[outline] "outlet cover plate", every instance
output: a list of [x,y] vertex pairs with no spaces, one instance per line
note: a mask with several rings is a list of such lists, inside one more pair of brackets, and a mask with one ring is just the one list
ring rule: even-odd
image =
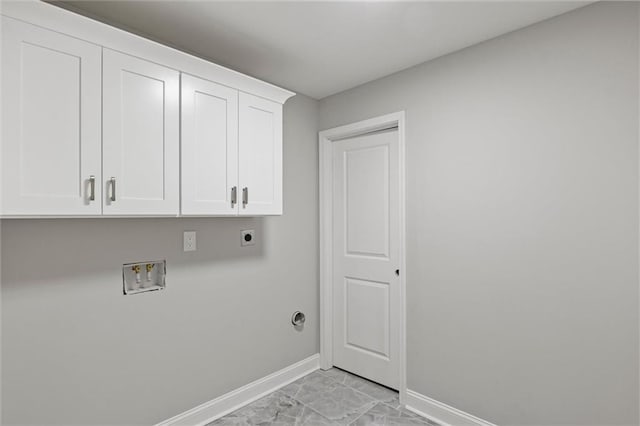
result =
[[192,251],[196,251],[197,247],[196,240],[196,232],[194,231],[186,231],[184,232],[183,241],[183,251],[186,252]]

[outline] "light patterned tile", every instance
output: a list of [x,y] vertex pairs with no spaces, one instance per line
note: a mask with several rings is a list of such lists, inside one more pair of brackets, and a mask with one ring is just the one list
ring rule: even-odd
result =
[[250,425],[245,417],[239,416],[234,415],[237,413],[234,412],[219,419],[213,422],[208,424],[207,426],[245,426]]
[[331,378],[340,383],[344,383],[346,377],[351,374],[344,371],[334,367],[327,370],[319,370],[321,373]]
[[290,425],[301,424],[301,420],[304,413],[304,407],[300,402],[281,392],[275,392],[238,410],[211,423],[210,426],[217,426],[274,425]]
[[341,426],[341,423],[332,421],[321,415],[308,407],[304,407],[303,413],[299,423],[295,424],[302,426]]
[[334,383],[334,380],[330,378],[318,371],[316,371],[282,388],[281,391],[290,396],[295,398],[302,388],[307,392],[309,392],[322,389]]
[[343,384],[366,394],[376,400],[391,405],[395,404],[399,405],[399,396],[398,392],[372,382],[357,376],[346,373],[346,377],[344,379]]
[[379,403],[372,408],[356,420],[352,425],[357,426],[391,426],[414,425],[420,425],[424,426],[431,425],[427,420],[414,415],[406,410],[402,409],[398,410],[382,403]]
[[316,411],[323,416],[333,421],[342,424],[348,424],[375,405],[377,401],[370,397],[362,393],[336,382],[332,381],[330,384],[321,386],[303,384],[294,398]]
[[[397,409],[404,409],[404,407],[400,404],[399,397],[398,395],[393,401],[385,402],[384,403],[392,408]],[[413,412],[412,414],[414,414]]]
[[435,425],[400,406],[397,393],[389,389],[336,368],[325,371],[316,371],[249,405],[210,424],[210,426],[249,426],[264,425],[283,426],[287,425],[298,426],[333,426],[356,425]]
[[326,376],[330,377],[340,383],[364,393],[376,400],[395,407],[400,407],[398,392],[342,370],[336,368],[332,368],[322,372]]

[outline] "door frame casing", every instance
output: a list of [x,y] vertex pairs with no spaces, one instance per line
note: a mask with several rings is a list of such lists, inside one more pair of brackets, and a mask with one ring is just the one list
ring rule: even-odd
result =
[[406,198],[405,177],[406,173],[405,160],[405,111],[401,111],[325,130],[319,132],[319,201],[320,307],[320,368],[324,370],[333,367],[333,303],[332,266],[333,252],[332,240],[333,218],[333,142],[381,130],[398,127],[399,170],[400,248],[399,264],[400,272],[400,298],[398,310],[400,316],[399,345],[400,384],[399,389],[400,402],[404,404],[407,386],[406,381],[406,242]]

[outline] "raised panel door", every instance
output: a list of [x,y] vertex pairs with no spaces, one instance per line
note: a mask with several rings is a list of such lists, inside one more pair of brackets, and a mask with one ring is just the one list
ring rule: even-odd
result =
[[358,136],[333,142],[333,227],[332,231],[333,249],[333,359],[334,365],[398,390],[400,373],[399,351],[400,317],[398,309],[400,296],[399,277],[395,272],[399,265],[400,254],[399,175],[399,145],[397,128]]

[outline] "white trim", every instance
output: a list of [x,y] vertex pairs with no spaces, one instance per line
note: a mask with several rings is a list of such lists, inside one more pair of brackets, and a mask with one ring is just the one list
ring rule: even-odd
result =
[[319,132],[320,143],[327,142],[332,142],[338,140],[389,128],[397,126],[404,122],[404,111],[393,113],[341,126]]
[[156,426],[203,426],[260,398],[318,369],[319,365],[319,354],[314,355],[276,372],[255,381],[203,404],[157,424]]
[[403,111],[398,118],[398,127],[400,166],[400,192],[399,196],[400,208],[400,243],[401,251],[400,258],[401,280],[400,293],[401,306],[400,325],[400,354],[401,358],[400,367],[400,379],[399,400],[401,404],[405,404],[407,387],[407,379],[406,322],[406,278],[407,274],[406,259],[407,248],[406,243],[406,235],[407,231],[406,224],[406,151],[405,139],[406,119]]
[[[640,260],[640,214],[638,217],[639,222],[638,235],[638,248],[639,262]],[[640,127],[638,127],[639,132],[637,136],[638,138],[638,164],[640,164]],[[640,171],[639,169],[638,180],[639,185],[638,187],[639,191],[638,204],[639,213],[640,211]],[[638,303],[640,307],[640,273],[638,276]],[[639,112],[640,110],[640,85],[639,83],[639,90],[637,94]],[[640,338],[639,338],[638,355],[638,366],[640,367]],[[637,18],[640,19],[640,4],[637,8]],[[638,321],[638,325],[639,337],[640,337],[640,315]],[[637,35],[640,40],[640,27],[638,27]],[[638,395],[638,407],[640,407],[640,392]],[[640,384],[640,368],[638,370],[638,379]],[[640,57],[639,55],[638,70],[640,71]],[[637,77],[640,84],[640,72]],[[640,117],[637,118],[640,120]]]
[[405,187],[406,183],[405,150],[405,112],[401,111],[318,132],[319,133],[319,197],[320,227],[319,232],[320,250],[320,368],[327,370],[333,366],[333,356],[332,339],[333,321],[332,302],[333,294],[331,282],[332,270],[332,249],[331,238],[333,225],[332,220],[332,174],[329,168],[332,163],[332,154],[331,143],[338,140],[392,127],[398,127],[400,167],[400,305],[400,345],[399,349],[400,377],[399,395],[401,403],[405,404],[406,392],[406,217],[406,206]]
[[23,1],[3,2],[2,14],[35,25],[133,56],[184,72],[205,79],[271,100],[282,104],[295,93],[221,66],[192,55],[122,30],[50,4],[39,1]]
[[411,390],[406,390],[405,403],[407,409],[419,415],[437,423],[442,426],[497,426],[492,423],[438,401]]
[[331,173],[323,173],[326,165],[331,165],[331,150],[326,148],[330,142],[326,133],[320,131],[319,136],[319,218],[319,258],[320,306],[320,367],[325,370],[331,368],[333,364],[332,326],[333,312],[332,306],[333,290],[331,285],[324,285],[325,281],[330,283],[332,272],[332,246],[331,242],[332,220],[331,214],[323,214],[323,212],[331,212],[333,209],[331,196],[327,196],[326,193],[331,193]]

